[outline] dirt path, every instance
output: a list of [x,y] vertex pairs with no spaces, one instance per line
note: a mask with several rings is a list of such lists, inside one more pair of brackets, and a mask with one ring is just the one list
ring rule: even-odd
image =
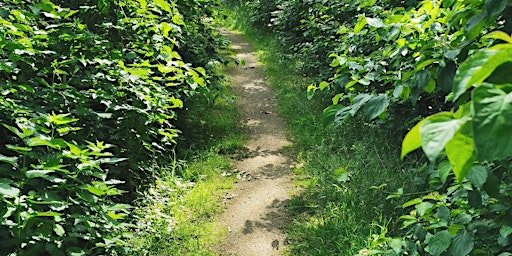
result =
[[275,255],[281,255],[286,243],[284,238],[283,227],[287,220],[286,204],[290,197],[290,169],[292,162],[283,152],[283,148],[290,144],[285,135],[285,122],[277,113],[276,101],[272,89],[266,84],[265,79],[264,67],[259,65],[254,52],[250,45],[239,35],[232,32],[223,32],[232,42],[232,47],[236,54],[238,59],[245,61],[245,65],[236,66],[228,71],[228,78],[233,86],[237,99],[238,105],[243,114],[243,123],[247,128],[249,135],[249,139],[246,146],[249,151],[249,156],[237,163],[239,181],[234,191],[227,198],[227,210],[220,216],[220,220],[227,225],[229,231],[228,240],[221,250],[221,255],[234,255],[245,256],[256,255],[260,256]]

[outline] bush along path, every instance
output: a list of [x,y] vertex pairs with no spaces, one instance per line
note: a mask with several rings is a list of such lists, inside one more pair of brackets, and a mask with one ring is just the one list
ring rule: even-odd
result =
[[232,47],[242,64],[228,70],[228,77],[238,98],[238,103],[243,115],[242,121],[248,132],[248,141],[246,147],[248,151],[247,157],[236,164],[236,174],[239,181],[234,191],[226,197],[227,209],[219,218],[228,227],[228,239],[220,250],[222,255],[280,255],[286,243],[284,236],[283,228],[287,220],[286,205],[290,198],[289,193],[291,187],[290,174],[289,170],[293,163],[283,150],[291,144],[286,138],[285,129],[285,122],[278,114],[273,91],[266,83],[263,68],[259,65],[250,45],[238,35],[232,32],[223,32],[233,43]]

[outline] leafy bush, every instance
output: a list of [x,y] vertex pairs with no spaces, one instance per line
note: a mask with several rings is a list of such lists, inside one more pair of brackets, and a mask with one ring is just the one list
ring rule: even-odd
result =
[[210,13],[201,7],[212,8],[217,1],[198,1],[126,0],[114,2],[99,0],[76,1],[54,0],[39,1],[13,0],[0,3],[0,75],[2,82],[0,97],[0,199],[0,237],[4,242],[0,244],[0,252],[27,255],[106,255],[127,253],[123,239],[130,226],[125,218],[131,212],[129,204],[135,197],[134,191],[141,185],[141,181],[154,175],[148,166],[157,162],[166,162],[165,158],[174,147],[179,132],[175,126],[176,114],[175,109],[183,107],[182,98],[198,93],[209,94],[220,89],[221,77],[214,73],[215,67],[223,61],[217,51],[225,45],[205,19]]

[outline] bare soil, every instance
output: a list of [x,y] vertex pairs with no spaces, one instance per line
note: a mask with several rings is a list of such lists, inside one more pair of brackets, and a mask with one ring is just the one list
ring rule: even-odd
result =
[[287,243],[285,239],[283,228],[288,221],[286,206],[290,198],[291,181],[290,173],[293,163],[283,150],[292,143],[286,139],[285,122],[279,115],[276,104],[276,100],[272,89],[266,82],[264,68],[257,60],[256,53],[247,42],[240,35],[233,32],[223,31],[231,42],[237,58],[245,62],[228,70],[228,78],[237,96],[237,103],[242,113],[243,119],[243,124],[247,129],[249,139],[246,146],[248,150],[248,157],[239,161],[236,165],[236,174],[239,180],[235,187],[234,191],[226,195],[225,200],[227,209],[218,219],[228,227],[228,239],[218,252],[223,255],[253,256],[282,255],[283,250]]

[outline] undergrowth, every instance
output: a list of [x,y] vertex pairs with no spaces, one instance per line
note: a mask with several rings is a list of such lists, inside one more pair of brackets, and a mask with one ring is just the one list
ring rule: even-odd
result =
[[232,187],[236,179],[222,174],[231,171],[232,164],[238,150],[243,147],[244,139],[243,131],[238,124],[238,113],[234,105],[226,98],[218,98],[213,101],[204,97],[195,97],[188,104],[194,107],[181,112],[179,127],[182,131],[183,141],[179,142],[176,154],[180,160],[175,160],[173,166],[167,166],[153,186],[141,195],[137,214],[144,217],[138,223],[136,235],[131,242],[138,251],[136,255],[217,255],[214,249],[227,236],[224,228],[212,218],[223,210],[223,194]]
[[[297,72],[296,63],[282,48],[274,36],[251,28],[246,11],[233,5],[225,10],[227,19],[223,25],[242,31],[248,40],[259,49],[260,59],[266,66],[270,84],[274,87],[277,94],[281,114],[287,119],[289,131],[295,144],[294,151],[302,167],[294,169],[294,181],[300,188],[293,197],[289,206],[292,213],[292,223],[286,231],[290,244],[287,254],[294,255],[355,255],[362,248],[368,247],[372,240],[387,232],[394,234],[400,233],[398,219],[404,212],[400,206],[408,197],[393,199],[394,195],[412,193],[427,187],[425,176],[411,170],[420,170],[413,163],[412,159],[406,162],[400,161],[400,143],[406,130],[391,129],[389,125],[365,122],[362,118],[355,118],[339,130],[324,126],[322,120],[322,111],[326,102],[330,101],[331,95],[324,95],[323,100],[308,101],[306,93],[308,84],[314,79]],[[406,191],[398,191],[402,187]]]

